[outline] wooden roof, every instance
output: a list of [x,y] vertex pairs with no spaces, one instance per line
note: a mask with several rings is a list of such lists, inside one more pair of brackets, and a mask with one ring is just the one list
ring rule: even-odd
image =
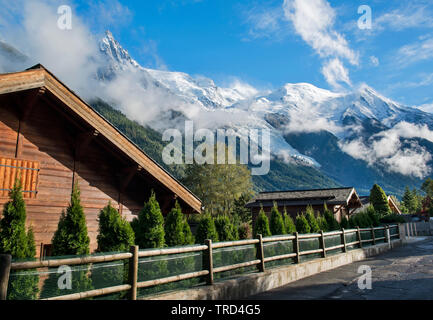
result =
[[48,91],[60,101],[67,108],[108,140],[121,152],[159,181],[164,186],[175,194],[195,211],[201,213],[202,201],[178,181],[156,162],[148,156],[136,145],[98,113],[94,110],[76,94],[67,87],[42,65],[37,65],[27,70],[14,73],[0,74],[0,95],[34,89],[43,88]]
[[292,206],[314,205],[318,205],[326,203],[332,205],[349,205],[349,202],[354,199],[355,202],[359,202],[360,207],[361,203],[355,189],[351,186],[346,188],[317,189],[305,190],[293,190],[287,191],[265,192],[259,193],[251,202],[246,205],[248,207],[256,207],[261,205],[265,206],[272,205],[275,200],[279,205]]

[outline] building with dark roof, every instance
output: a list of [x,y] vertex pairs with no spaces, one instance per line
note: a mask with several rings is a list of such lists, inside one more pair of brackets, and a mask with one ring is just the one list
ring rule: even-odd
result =
[[266,214],[269,214],[275,202],[278,207],[280,212],[284,212],[285,209],[294,219],[300,213],[305,212],[307,206],[311,205],[315,211],[323,212],[325,203],[328,208],[333,212],[336,219],[340,222],[342,217],[349,217],[354,211],[362,206],[361,200],[354,187],[347,187],[345,188],[317,189],[305,190],[275,191],[277,192],[261,192],[250,202],[245,206],[251,209],[254,221],[262,206]]

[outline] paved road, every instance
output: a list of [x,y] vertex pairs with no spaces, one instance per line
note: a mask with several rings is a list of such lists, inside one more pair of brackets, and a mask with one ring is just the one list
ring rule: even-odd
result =
[[[433,300],[433,237],[428,237],[414,239],[412,242],[381,255],[312,276],[273,290],[250,297],[247,299],[274,300],[315,300],[319,299],[332,300],[336,299],[349,300],[381,300],[385,299],[398,300],[423,299]],[[362,290],[358,288],[358,280],[361,275],[357,269],[364,264],[370,266],[372,271],[372,290]]]

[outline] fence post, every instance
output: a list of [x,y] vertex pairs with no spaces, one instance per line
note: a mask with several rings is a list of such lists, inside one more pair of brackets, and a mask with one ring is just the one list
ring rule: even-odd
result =
[[321,249],[323,250],[322,255],[323,258],[326,258],[326,246],[325,242],[324,233],[322,229],[320,232],[321,236],[320,241]]
[[357,235],[359,243],[359,247],[362,248],[362,241],[361,234],[359,226],[357,228]]
[[343,247],[343,252],[347,252],[347,249],[345,235],[345,230],[343,227],[341,230],[342,232],[341,237],[341,241],[344,246]]
[[413,224],[414,228],[414,236],[417,237],[417,223],[416,222]]
[[386,229],[384,230],[385,242],[388,243],[389,248],[391,249],[391,245],[390,230],[389,225],[386,225]]
[[7,254],[0,254],[0,300],[6,300],[7,296],[8,284],[12,259],[11,255]]
[[298,232],[296,232],[294,233],[295,237],[293,244],[294,246],[294,251],[296,254],[295,262],[296,264],[300,263],[300,252],[299,243]]
[[138,255],[139,247],[135,245],[134,246],[130,246],[130,253],[132,253],[132,256],[129,261],[129,265],[128,282],[131,286],[130,293],[129,291],[129,296],[130,300],[136,300],[137,298],[137,292],[138,270]]
[[376,244],[375,235],[375,231],[374,227],[371,227],[371,231],[372,239],[373,240],[372,243],[374,245]]
[[263,242],[263,238],[261,234],[257,235],[257,237],[258,241],[260,242],[256,244],[256,258],[261,262],[257,265],[259,273],[260,272],[264,272],[265,270],[264,253]]
[[213,270],[213,258],[212,241],[211,239],[207,239],[206,241],[205,239],[205,244],[208,248],[203,252],[203,266],[204,270],[208,270],[210,272],[209,273],[206,277],[206,284],[208,285],[212,285],[214,281]]

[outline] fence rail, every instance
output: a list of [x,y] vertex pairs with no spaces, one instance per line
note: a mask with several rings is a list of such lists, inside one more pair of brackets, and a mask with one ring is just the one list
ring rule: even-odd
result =
[[[71,294],[48,298],[44,300],[75,300],[106,295],[121,292],[128,292],[128,299],[137,300],[137,289],[144,288],[195,278],[202,278],[209,285],[214,284],[214,274],[222,273],[228,271],[255,266],[258,272],[265,272],[265,264],[288,259],[294,259],[294,263],[301,263],[301,257],[320,253],[322,258],[326,257],[328,252],[340,249],[344,252],[355,247],[361,248],[365,242],[374,244],[379,241],[391,242],[392,238],[400,237],[400,227],[396,225],[382,227],[355,229],[327,232],[322,232],[315,234],[297,234],[268,237],[264,238],[260,235],[255,239],[213,243],[208,239],[204,245],[198,245],[172,248],[139,250],[138,246],[132,246],[130,252],[113,254],[51,260],[16,262],[9,263],[9,270],[24,270],[51,267],[94,264],[104,262],[111,262],[123,260],[127,260],[129,264],[128,277],[128,283],[120,285]],[[146,281],[138,282],[138,266],[139,258],[143,258],[174,255],[197,252],[202,253],[202,270]],[[254,260],[214,267],[213,259],[215,254],[214,249],[238,247],[254,245],[256,253]],[[264,256],[264,246],[286,244],[291,241],[292,252],[285,252],[270,256]],[[317,239],[319,243],[319,248],[310,248],[302,250],[301,245]],[[339,236],[339,244],[326,246],[326,239]],[[7,290],[8,275],[0,285],[0,291]],[[362,232],[367,232],[372,236],[368,239],[362,239]],[[347,236],[356,235],[356,241],[347,242]],[[384,236],[376,237],[376,231],[384,230]],[[0,292],[0,297],[6,298],[5,292]],[[3,277],[0,273],[0,282]],[[395,232],[391,232],[394,228]]]

